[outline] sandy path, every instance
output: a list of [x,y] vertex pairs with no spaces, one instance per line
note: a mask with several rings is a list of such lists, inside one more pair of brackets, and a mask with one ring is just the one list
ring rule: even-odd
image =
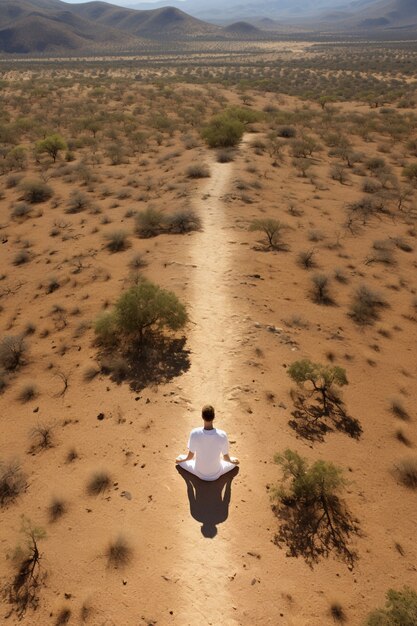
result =
[[[232,247],[222,197],[227,190],[233,170],[233,163],[219,164],[213,160],[210,164],[211,176],[207,183],[200,187],[194,206],[200,213],[204,230],[194,235],[191,252],[190,301],[191,329],[189,343],[192,353],[190,370],[181,381],[184,394],[190,402],[189,420],[187,425],[190,429],[200,424],[199,415],[202,404],[211,403],[216,407],[219,427],[228,430],[228,417],[231,412],[227,399],[239,331],[238,315],[234,313],[229,288],[232,270]],[[232,603],[227,587],[230,565],[228,551],[229,537],[225,526],[218,527],[218,534],[213,538],[203,537],[199,524],[190,515],[181,526],[184,555],[181,576],[182,603],[184,623],[192,625],[199,623],[227,626],[239,623],[233,617]]]

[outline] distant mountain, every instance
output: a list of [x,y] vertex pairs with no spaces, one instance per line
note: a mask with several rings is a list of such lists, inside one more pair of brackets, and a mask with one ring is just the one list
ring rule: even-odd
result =
[[0,51],[10,53],[27,53],[100,50],[116,49],[120,50],[133,49],[144,45],[146,39],[192,38],[198,36],[211,34],[215,36],[222,33],[221,28],[194,18],[176,8],[168,7],[145,11],[140,11],[123,8],[103,2],[91,2],[83,4],[71,4],[57,0],[0,0]]
[[[321,11],[340,6],[345,4],[347,0],[232,0],[228,2],[221,0],[172,0],[171,4],[200,19],[221,23],[227,20],[239,21],[251,18],[288,19],[294,17],[301,17],[315,15]],[[154,3],[142,2],[129,6],[142,10],[154,8],[164,4],[163,0]],[[130,0],[126,0],[127,5]]]
[[358,0],[340,8],[342,10],[329,13],[323,13],[320,18],[322,22],[331,22],[341,30],[375,30],[379,31],[383,30],[400,29],[417,31],[417,0]]
[[[258,25],[261,19],[277,20],[281,23],[306,25],[308,20],[312,20],[311,25],[317,27],[318,18],[327,22],[337,24],[342,28],[352,28],[355,24],[361,28],[402,27],[412,27],[416,20],[417,6],[417,0],[230,0],[226,2],[222,0],[171,0],[171,4],[197,18],[219,24],[244,21]],[[139,10],[154,9],[163,5],[165,0],[159,0],[155,3],[145,2],[139,2],[133,6]],[[133,0],[117,0],[121,4],[125,1],[127,4]]]

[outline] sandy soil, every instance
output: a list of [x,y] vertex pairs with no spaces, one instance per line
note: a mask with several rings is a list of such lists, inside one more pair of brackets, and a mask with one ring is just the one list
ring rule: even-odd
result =
[[[9,220],[9,209],[16,199],[15,189],[5,189],[1,207],[2,243],[1,320],[1,335],[21,333],[30,321],[37,329],[26,338],[30,347],[28,361],[1,397],[1,459],[18,458],[29,477],[29,488],[16,502],[1,510],[1,581],[9,580],[13,571],[9,557],[22,538],[19,530],[21,513],[47,531],[40,543],[43,569],[48,573],[37,612],[28,612],[22,623],[32,626],[54,625],[63,606],[71,610],[70,624],[81,623],[81,607],[91,607],[87,622],[95,626],[178,625],[247,626],[252,625],[331,626],[330,604],[340,601],[350,624],[359,626],[370,609],[382,604],[388,587],[417,586],[416,551],[417,510],[415,493],[400,484],[393,470],[398,460],[414,453],[417,444],[415,407],[416,323],[410,317],[411,301],[417,290],[414,217],[381,217],[353,236],[343,228],[346,201],[359,198],[362,177],[352,174],[352,184],[342,185],[328,177],[329,161],[324,151],[313,160],[314,177],[300,178],[288,157],[276,168],[266,150],[255,151],[251,143],[266,136],[262,132],[246,135],[233,162],[220,165],[203,145],[185,151],[176,137],[123,165],[112,168],[105,163],[95,167],[101,182],[91,193],[103,212],[68,216],[62,211],[72,186],[51,178],[61,201],[22,222]],[[150,260],[143,274],[185,300],[191,317],[186,333],[191,367],[168,383],[133,393],[127,383],[117,385],[101,373],[87,384],[83,372],[98,359],[88,323],[129,284],[128,263],[136,251]],[[289,447],[311,460],[322,458],[341,465],[350,481],[344,498],[361,527],[351,544],[360,557],[351,567],[331,555],[311,565],[274,544],[279,523],[271,508],[270,489],[281,477],[272,455]],[[345,366],[350,384],[342,391],[349,414],[359,421],[363,433],[357,439],[335,428],[316,439],[303,437],[290,425],[294,408],[286,368],[298,357]],[[114,200],[126,177],[138,177],[142,186],[149,180],[146,200],[136,202],[141,209],[149,201],[167,209],[187,203],[199,212],[204,226],[200,232],[142,240],[130,234],[130,249],[111,256],[102,244],[105,233],[120,227],[133,231],[126,213],[134,199]],[[208,487],[187,484],[174,465],[176,455],[185,451],[189,429],[199,424],[200,407],[208,401],[216,406],[218,426],[228,431],[232,453],[241,459],[239,472],[232,480]],[[346,313],[354,287],[363,282],[382,291],[390,303],[374,326],[358,329]],[[311,272],[297,265],[297,252],[312,248],[316,251],[318,270],[332,274],[337,267],[346,275],[347,283],[330,282],[337,306],[321,307],[310,299]],[[260,234],[247,231],[251,220],[264,215],[285,221],[288,251],[260,251]],[[364,262],[374,239],[403,236],[411,243],[412,252],[397,251],[393,267]],[[107,567],[105,549],[121,532],[134,549],[132,561],[122,570]],[[40,423],[53,425],[53,448],[30,454],[30,430]],[[87,479],[98,468],[111,473],[111,491],[95,498],[86,494]],[[209,164],[211,177],[200,181],[184,180],[185,166],[196,161]],[[46,509],[53,495],[64,499],[68,510],[61,519],[50,523]],[[12,256],[29,239],[35,255],[28,266],[12,266]],[[41,394],[24,405],[16,399],[21,385],[35,380]],[[399,397],[411,417],[404,423],[388,410],[393,397]],[[0,614],[6,625],[19,623],[6,601]],[[367,156],[377,153],[377,143],[354,139]],[[46,294],[45,283],[53,275],[62,284],[57,292]],[[400,146],[386,157],[401,174]],[[59,220],[69,222],[57,239],[48,235]],[[409,437],[409,448],[394,435],[399,427]],[[255,95],[253,105],[261,109],[271,98]],[[296,99],[280,98],[279,105],[292,110]],[[79,457],[71,464],[66,459],[69,449],[75,448]],[[236,92],[223,91],[229,102],[240,102]],[[62,372],[68,377],[68,390],[62,395]],[[83,268],[77,272],[76,256],[83,255]],[[176,149],[180,155],[163,160]],[[105,184],[110,197],[101,193]]]

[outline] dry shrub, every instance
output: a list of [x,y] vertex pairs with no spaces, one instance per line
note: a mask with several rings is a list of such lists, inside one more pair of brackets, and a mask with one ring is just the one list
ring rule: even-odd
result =
[[361,285],[357,289],[353,296],[352,302],[349,310],[349,314],[356,323],[360,325],[364,325],[371,324],[378,319],[380,310],[388,306],[388,305],[384,298],[379,293],[372,290],[365,285]]
[[87,485],[87,493],[90,495],[99,495],[109,490],[111,483],[111,478],[109,474],[105,471],[101,470],[102,471],[97,471],[92,474],[89,481]]
[[19,336],[7,336],[2,339],[0,343],[0,366],[7,371],[15,371],[23,362],[24,357],[27,350],[27,347],[22,336],[18,335]]
[[26,475],[22,471],[18,462],[16,460],[6,463],[0,462],[0,507],[5,506],[16,499],[26,489],[27,485]]
[[60,498],[54,497],[50,503],[47,510],[50,523],[51,522],[55,522],[64,515],[67,510],[67,506],[64,500]]
[[53,429],[51,425],[39,424],[30,431],[30,436],[32,440],[32,445],[30,449],[32,453],[43,450],[53,447]]
[[404,421],[408,421],[410,420],[410,416],[409,414],[402,404],[401,400],[395,398],[391,400],[390,406],[390,410],[394,416]]
[[191,164],[186,170],[186,174],[188,178],[206,178],[210,177],[210,172],[209,167],[205,164]]
[[18,400],[23,403],[26,403],[36,398],[39,394],[39,392],[37,386],[33,384],[26,384],[26,385],[22,387],[18,395]]
[[133,555],[133,550],[131,546],[127,540],[123,535],[119,535],[114,541],[110,542],[108,546],[106,551],[106,555],[109,567],[119,568],[123,567],[127,565],[131,562]]
[[120,230],[116,231],[109,233],[107,233],[105,237],[107,242],[106,247],[109,251],[113,253],[123,251],[129,246],[128,237],[127,232]]

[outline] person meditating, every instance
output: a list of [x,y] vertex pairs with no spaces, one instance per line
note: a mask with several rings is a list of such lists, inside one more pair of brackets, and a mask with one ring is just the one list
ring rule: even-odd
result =
[[207,405],[202,408],[202,416],[204,423],[203,427],[196,428],[191,431],[188,443],[188,455],[179,455],[176,459],[176,463],[182,468],[195,475],[201,479],[207,481],[214,481],[224,474],[232,470],[240,462],[237,458],[229,456],[229,443],[226,433],[222,430],[213,427],[213,421],[215,417],[215,410],[211,405]]

